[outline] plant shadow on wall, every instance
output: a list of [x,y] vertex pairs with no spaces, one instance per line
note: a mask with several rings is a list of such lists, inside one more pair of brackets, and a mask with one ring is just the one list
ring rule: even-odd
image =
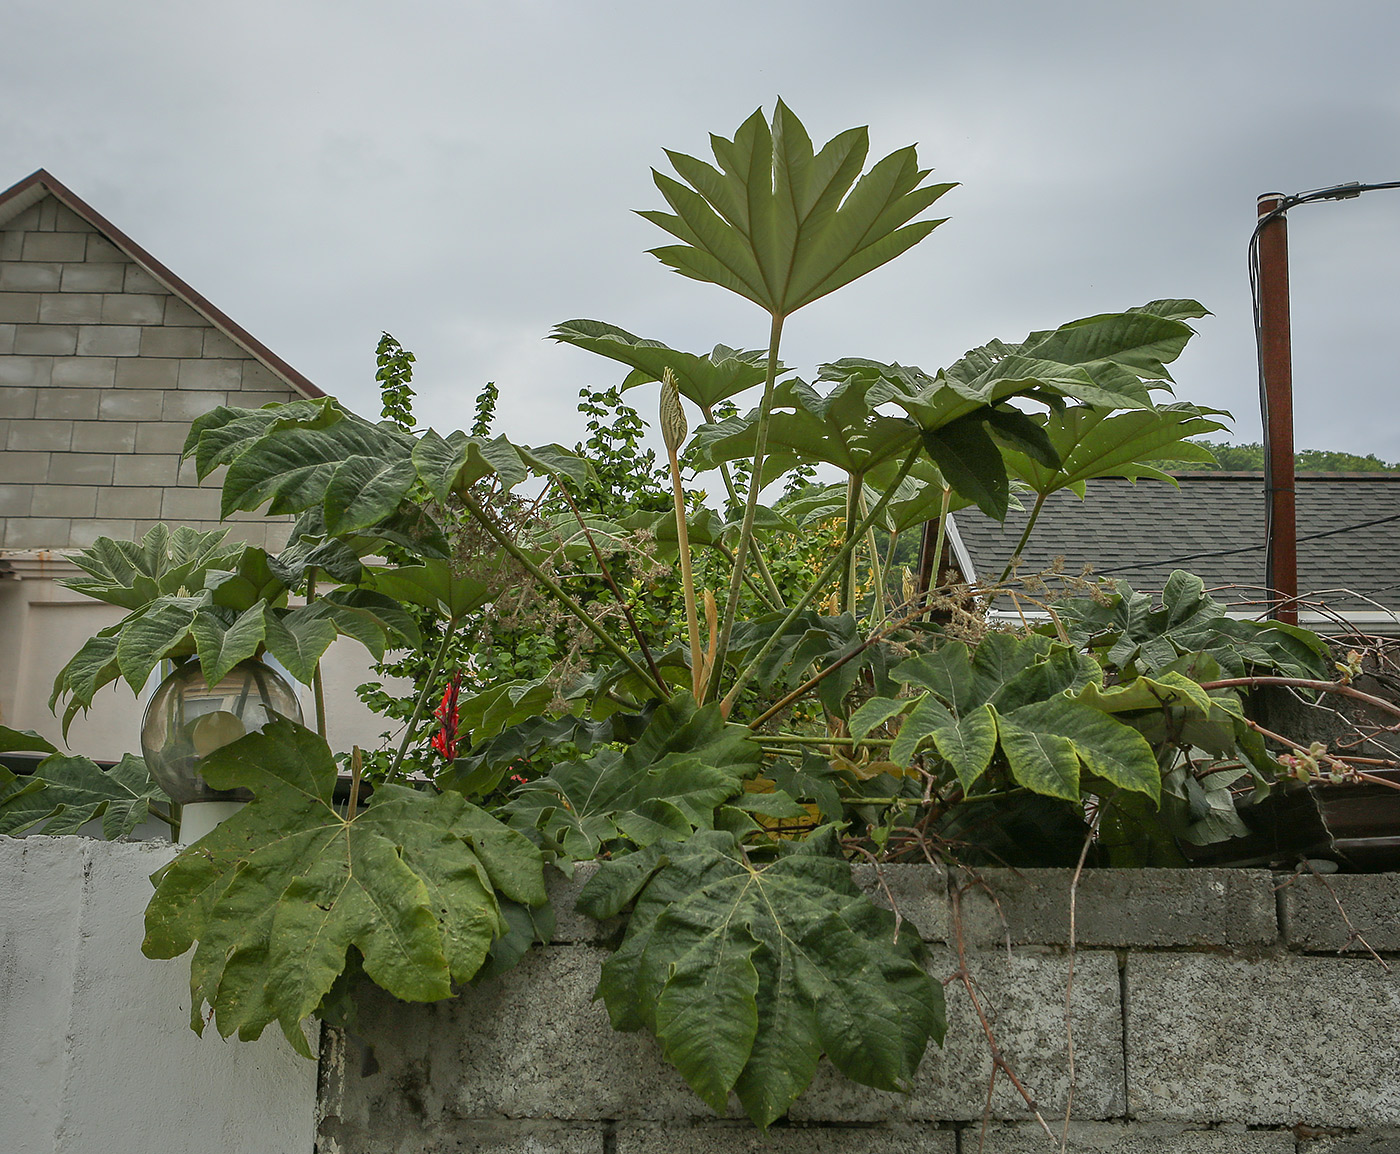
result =
[[[716,164],[668,152],[677,177],[655,175],[670,210],[642,213],[676,240],[654,254],[677,272],[745,296],[770,317],[767,349],[685,353],[595,320],[566,321],[550,335],[625,366],[620,387],[582,397],[590,438],[571,451],[492,435],[495,386],[483,391],[470,433],[414,429],[411,356],[387,336],[378,351],[386,419],[365,421],[328,398],[249,410],[220,408],[195,421],[186,447],[203,478],[224,467],[223,510],[296,515],[289,546],[276,555],[184,529],[87,549],[75,587],[130,611],[75,655],[54,686],[66,724],[117,677],[138,690],[162,659],[197,667],[208,686],[266,652],[316,693],[316,732],[283,718],[195,753],[208,788],[249,790],[254,800],[155,874],[144,949],[153,958],[192,953],[193,1026],[254,1039],[274,1021],[304,1054],[304,1020],[348,1021],[363,977],[405,1000],[432,1000],[506,970],[553,929],[544,871],[600,861],[578,904],[596,919],[627,914],[627,928],[597,987],[616,1028],[649,1030],[701,1099],[722,1112],[732,1092],[760,1128],[782,1118],[825,1056],[850,1079],[885,1090],[907,1089],[930,1041],[943,1041],[945,1002],[918,935],[852,884],[850,861],[1180,864],[1177,839],[1203,844],[1238,832],[1234,799],[1309,771],[1250,719],[1243,694],[1259,676],[1328,685],[1327,649],[1304,629],[1231,620],[1191,575],[1175,574],[1160,599],[1077,578],[1004,579],[994,587],[917,589],[899,547],[930,521],[940,551],[950,512],[972,505],[999,519],[1102,475],[1169,480],[1152,462],[1197,459],[1222,413],[1171,400],[1169,370],[1205,310],[1190,300],[1163,300],[977,348],[938,372],[862,359],[836,360],[802,381],[780,361],[783,328],[796,312],[917,245],[942,222],[922,215],[953,186],[929,183],[910,147],[866,167],[866,130],[847,130],[818,150],[782,103],[712,141]],[[107,775],[54,753],[32,778],[0,780],[0,830],[67,829],[96,814],[119,836],[160,801],[136,758]],[[340,767],[325,740],[318,662],[337,636],[352,637],[416,684],[403,702],[367,686],[363,693],[402,728],[392,749],[347,757],[349,800],[335,795]],[[978,609],[996,587],[1048,612],[1038,629],[989,631]],[[642,421],[623,394],[656,383],[666,462],[641,448]],[[724,486],[718,508],[693,486],[702,472]],[[1355,767],[1324,752],[1310,765],[1354,778]],[[11,748],[38,748],[31,736],[2,731]]]

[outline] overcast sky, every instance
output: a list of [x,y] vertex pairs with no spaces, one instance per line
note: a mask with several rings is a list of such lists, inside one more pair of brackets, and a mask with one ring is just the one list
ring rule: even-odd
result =
[[[418,354],[419,420],[444,429],[465,425],[482,382],[500,384],[502,429],[523,442],[578,440],[577,389],[617,383],[610,363],[542,339],[554,322],[595,317],[688,350],[765,344],[766,316],[745,300],[670,273],[644,252],[667,238],[629,210],[662,206],[649,176],[669,148],[709,158],[707,140],[781,95],[820,143],[848,126],[870,124],[873,158],[912,142],[936,179],[962,182],[936,206],[952,219],[907,255],[791,319],[783,359],[809,374],[818,362],[855,355],[936,369],[976,344],[1163,297],[1196,297],[1214,312],[1178,366],[1179,397],[1234,411],[1236,440],[1260,437],[1245,252],[1260,192],[1400,179],[1400,7],[1391,2],[976,2],[594,3],[541,0],[364,1],[6,0],[0,95],[0,189],[43,166],[316,383],[366,414],[378,415],[372,350],[385,328]],[[1400,259],[1400,190],[1294,209],[1290,217],[1298,443],[1400,459],[1400,417],[1392,362]]]

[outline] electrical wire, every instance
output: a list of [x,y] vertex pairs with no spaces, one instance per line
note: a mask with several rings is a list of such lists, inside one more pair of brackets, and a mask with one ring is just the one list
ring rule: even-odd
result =
[[[1320,201],[1351,199],[1370,191],[1400,188],[1400,181],[1374,183],[1348,182],[1281,197],[1275,208],[1257,220],[1248,245],[1248,268],[1251,292],[1261,413],[1265,446],[1269,443],[1270,416],[1263,364],[1262,302],[1259,284],[1259,238],[1264,227],[1286,214],[1291,207]],[[1275,488],[1270,453],[1266,452],[1264,458],[1265,524],[1265,586],[1272,591],[1275,587],[1272,547],[1275,533],[1273,521],[1273,495]]]

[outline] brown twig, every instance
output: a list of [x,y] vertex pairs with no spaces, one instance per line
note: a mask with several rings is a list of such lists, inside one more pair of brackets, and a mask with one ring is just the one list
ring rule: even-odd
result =
[[353,821],[356,815],[362,774],[362,752],[359,745],[352,746],[351,765],[352,774],[347,813],[347,821]]
[[1356,689],[1346,683],[1297,678],[1266,676],[1250,676],[1252,677],[1233,678],[1201,683],[1201,688],[1208,691],[1219,688],[1273,686],[1314,690],[1314,691],[1335,693],[1358,700],[1400,718],[1400,706]]
[[967,962],[961,915],[961,899],[964,887],[955,885],[950,888],[951,919],[959,968],[945,980],[945,984],[960,980],[968,995],[988,1044],[993,1064],[989,1087],[983,1130],[984,1136],[991,1105],[991,1090],[998,1072],[1005,1074],[1051,1141],[1058,1141],[1045,1119],[1033,1097],[1018,1078],[999,1048],[986,1013],[976,992],[976,984]]
[[1065,996],[1065,1014],[1067,1050],[1068,1084],[1067,1099],[1060,1144],[1062,1153],[1067,1150],[1071,1114],[1076,1084],[1076,1073],[1071,1001],[1077,954],[1077,892],[1089,850],[1094,840],[1106,805],[1101,803],[1096,809],[1085,838],[1074,874],[1071,880],[1069,894],[1069,928],[1068,945],[1069,957]]

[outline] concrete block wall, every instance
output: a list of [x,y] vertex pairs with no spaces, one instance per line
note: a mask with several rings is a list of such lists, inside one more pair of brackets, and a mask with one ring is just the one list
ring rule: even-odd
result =
[[[192,419],[219,405],[257,406],[298,396],[285,381],[166,288],[83,219],[49,195],[7,222],[0,232],[0,532],[0,550],[83,548],[99,536],[137,538],[159,521],[211,529],[219,523],[218,476],[199,486],[190,463],[178,459]],[[282,522],[247,516],[230,525],[230,537],[279,548],[288,530]]]
[[[1068,1150],[1122,1154],[1358,1154],[1400,1150],[1400,976],[1400,876],[1276,875],[1264,870],[1086,871],[1076,897],[1074,977],[1069,1001],[1075,1071]],[[849,1083],[825,1066],[783,1123],[761,1137],[734,1107],[720,1119],[693,1095],[647,1036],[614,1033],[592,991],[618,925],[598,925],[571,912],[578,881],[555,885],[558,932],[508,976],[434,1005],[403,1005],[369,989],[355,1032],[324,1031],[317,1150],[324,1154],[487,1154],[729,1154],[763,1150],[842,1154],[1012,1154],[1053,1148],[1003,1076],[988,1097],[991,1056],[961,984],[948,983],[949,1031],[945,1049],[930,1049],[909,1095],[886,1094]],[[1069,963],[1069,871],[985,871],[976,880],[924,867],[887,867],[882,883],[864,866],[857,878],[878,901],[893,902],[930,944],[933,972],[944,979],[955,972],[958,931],[1000,1047],[1057,1132],[1070,1097],[1066,1003]],[[1351,928],[1385,960],[1377,962]]]

